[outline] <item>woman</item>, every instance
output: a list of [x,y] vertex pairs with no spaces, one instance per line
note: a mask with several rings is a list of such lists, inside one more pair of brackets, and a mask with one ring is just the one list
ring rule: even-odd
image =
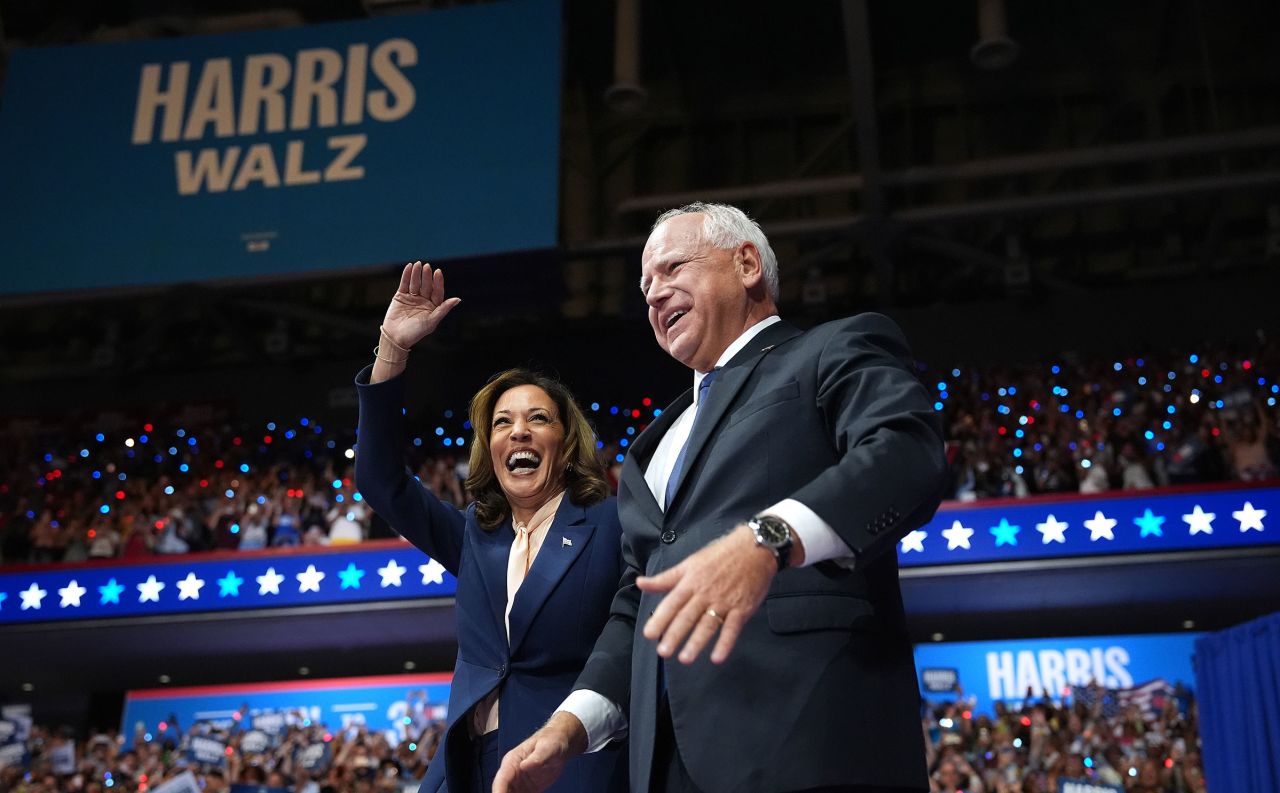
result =
[[[505,753],[539,728],[569,692],[606,620],[622,571],[621,530],[588,422],[565,387],[552,379],[522,369],[497,374],[471,401],[470,418],[474,431],[467,486],[477,500],[463,511],[442,502],[408,473],[401,459],[403,378],[410,348],[431,333],[460,300],[445,297],[441,272],[419,262],[407,265],[383,323],[375,363],[357,376],[360,405],[359,451],[356,463],[357,486],[365,499],[393,528],[457,577],[458,651],[449,704],[448,727],[421,786],[422,793],[488,791]],[[608,748],[573,760],[552,790],[590,792],[626,790],[625,749]]]

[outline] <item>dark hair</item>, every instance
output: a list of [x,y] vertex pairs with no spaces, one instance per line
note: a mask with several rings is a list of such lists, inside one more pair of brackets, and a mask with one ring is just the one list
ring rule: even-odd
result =
[[474,434],[470,454],[470,472],[465,485],[474,495],[477,521],[483,529],[492,530],[504,522],[510,514],[510,506],[498,483],[489,447],[493,410],[500,396],[510,389],[525,385],[533,385],[543,390],[553,401],[565,430],[561,459],[550,464],[565,466],[566,495],[573,503],[584,506],[599,503],[611,493],[604,467],[596,452],[594,432],[570,391],[559,381],[545,374],[522,368],[514,368],[496,374],[472,397],[469,414]]

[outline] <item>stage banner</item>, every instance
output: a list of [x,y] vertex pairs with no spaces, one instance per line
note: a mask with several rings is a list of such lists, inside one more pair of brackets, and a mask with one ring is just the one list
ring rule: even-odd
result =
[[1127,491],[1095,496],[1062,496],[993,500],[970,504],[954,501],[943,504],[929,524],[906,535],[898,545],[899,564],[904,567],[997,562],[1258,547],[1280,544],[1280,487],[1231,487],[1221,488],[1205,487],[1158,491]]
[[560,0],[506,0],[425,13],[238,34],[16,50],[10,55],[0,118],[0,293],[23,293],[254,277],[402,262],[412,258],[448,259],[555,246],[557,227],[560,54]]
[[1059,777],[1056,793],[1124,793],[1124,789],[1118,786],[1108,785],[1086,779],[1067,779]]
[[[937,703],[954,702],[962,698],[974,714],[991,714],[996,701],[1018,706],[1029,696],[1036,701],[1046,695],[1058,701],[1071,696],[1073,688],[1097,684],[1108,690],[1128,690],[1158,679],[1190,689],[1194,684],[1192,661],[1195,640],[1203,634],[1190,632],[1182,634],[1132,635],[921,644],[915,646],[915,658],[924,700]],[[939,691],[940,670],[955,671],[955,683],[950,691]]]
[[121,732],[130,747],[135,739],[151,740],[177,723],[185,730],[193,748],[198,740],[212,746],[257,725],[263,716],[278,716],[286,728],[306,729],[317,739],[304,750],[297,762],[322,766],[329,762],[328,743],[340,730],[353,736],[361,729],[384,734],[393,747],[406,738],[415,739],[430,723],[446,720],[451,674],[435,673],[354,678],[339,678],[255,684],[137,690],[126,693]]

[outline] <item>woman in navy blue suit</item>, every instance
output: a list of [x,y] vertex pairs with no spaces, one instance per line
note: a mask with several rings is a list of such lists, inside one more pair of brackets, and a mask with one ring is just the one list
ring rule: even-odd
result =
[[[404,372],[410,347],[432,332],[460,299],[445,298],[442,274],[417,261],[407,266],[384,320],[373,366],[359,372],[360,420],[356,475],[361,495],[395,530],[455,575],[458,652],[449,702],[448,726],[421,787],[422,793],[489,791],[502,757],[541,726],[570,692],[606,619],[622,573],[621,530],[590,425],[566,388],[557,381],[523,369],[498,373],[471,401],[470,417],[474,432],[467,486],[477,500],[463,511],[440,501],[405,468],[402,457]],[[580,793],[626,791],[626,746],[611,746],[573,760],[553,790]]]

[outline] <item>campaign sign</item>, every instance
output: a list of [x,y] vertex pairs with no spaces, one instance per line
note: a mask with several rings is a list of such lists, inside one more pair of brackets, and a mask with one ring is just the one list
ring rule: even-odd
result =
[[920,670],[922,687],[924,691],[932,693],[944,693],[953,692],[959,682],[958,670],[954,668],[924,668]]
[[150,793],[203,793],[201,786],[191,771],[184,772],[152,788]]
[[[1155,678],[1191,686],[1195,683],[1192,662],[1195,641],[1202,633],[1165,634],[920,644],[915,647],[915,661],[919,669],[953,668],[963,685],[963,696],[976,713],[991,713],[995,702],[1020,703],[1027,697],[1060,699],[1069,694],[1070,686],[1087,686],[1096,682],[1108,689],[1126,689]],[[934,702],[954,701],[956,693],[931,691],[922,681],[922,696]]]
[[254,785],[239,783],[230,785],[230,793],[292,793],[291,789],[280,787],[274,787],[263,785]]
[[321,770],[327,767],[330,761],[330,749],[327,743],[315,743],[299,748],[295,753],[294,762],[297,767],[310,772]]
[[30,705],[25,704],[0,706],[0,718],[15,725],[15,731],[10,738],[16,741],[25,741],[29,738],[31,728],[33,723]]
[[5,744],[13,740],[18,730],[18,726],[15,722],[7,720],[0,720],[0,745]]
[[226,756],[227,744],[212,738],[201,736],[190,736],[188,747],[188,758],[195,764],[222,766],[225,762]]
[[416,736],[432,722],[446,718],[451,676],[446,673],[434,673],[234,685],[143,690],[127,692],[122,720],[122,732],[128,739],[136,733],[126,727],[140,724],[142,733],[157,729],[159,723],[176,717],[181,724],[230,726],[244,719],[258,729],[279,717],[279,724],[295,724],[301,727],[324,726],[333,732],[357,725],[385,735],[393,746],[410,735]]
[[432,12],[232,34],[14,50],[9,56],[0,125],[0,241],[4,251],[0,292],[18,293],[275,275],[431,258],[435,260],[553,247],[557,230],[561,14],[559,0],[506,0]]
[[76,764],[75,742],[71,741],[65,741],[50,748],[49,755],[52,772],[58,775],[69,775],[75,772]]
[[25,765],[26,747],[24,743],[15,743],[1,746],[0,747],[0,768],[4,768],[12,766],[21,766]]
[[252,718],[252,725],[254,730],[269,734],[278,737],[282,735],[286,732],[287,727],[285,715],[279,712],[269,712],[257,715]]
[[272,742],[271,738],[267,733],[257,730],[246,732],[241,738],[239,746],[241,752],[247,754],[257,754],[266,752],[270,747]]
[[1059,777],[1057,784],[1057,793],[1124,793],[1123,787],[1102,784],[1086,779],[1066,779]]

